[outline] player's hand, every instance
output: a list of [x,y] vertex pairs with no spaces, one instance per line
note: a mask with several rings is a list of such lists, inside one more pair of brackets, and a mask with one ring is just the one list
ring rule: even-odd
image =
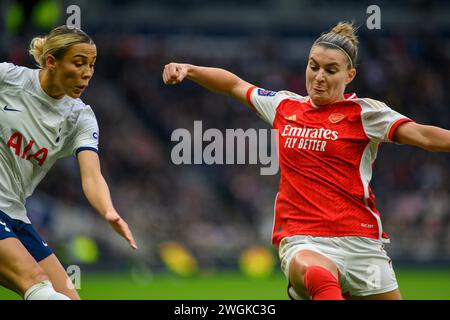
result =
[[134,249],[138,248],[135,241],[130,229],[129,228],[127,223],[121,218],[117,212],[113,211],[112,212],[108,212],[105,216],[105,218],[111,225],[116,232],[128,241],[129,245]]
[[188,69],[188,64],[170,63],[166,65],[165,65],[162,76],[165,84],[176,84],[180,83],[184,80],[187,75]]

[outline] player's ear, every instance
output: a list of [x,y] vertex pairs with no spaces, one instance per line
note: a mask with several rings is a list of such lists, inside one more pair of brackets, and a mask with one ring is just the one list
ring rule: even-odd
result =
[[50,71],[54,71],[56,68],[56,63],[57,65],[56,59],[53,55],[49,54],[46,58],[45,62],[46,64],[46,68],[50,70]]
[[354,68],[350,68],[352,69],[348,70],[346,81],[346,85],[350,83],[355,77],[356,75],[356,69]]

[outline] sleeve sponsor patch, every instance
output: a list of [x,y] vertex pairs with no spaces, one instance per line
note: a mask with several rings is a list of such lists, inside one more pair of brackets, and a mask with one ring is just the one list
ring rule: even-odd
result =
[[275,96],[277,92],[273,91],[271,91],[263,89],[258,89],[257,93],[258,93],[259,96]]

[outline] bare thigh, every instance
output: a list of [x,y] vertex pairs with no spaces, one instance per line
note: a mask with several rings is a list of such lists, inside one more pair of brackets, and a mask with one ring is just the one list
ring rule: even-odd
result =
[[17,292],[23,296],[30,287],[37,283],[48,279],[48,278],[45,272],[35,260],[23,245],[17,238],[12,237],[0,240],[0,278],[6,287]]
[[291,262],[289,270],[289,279],[290,283],[293,287],[297,293],[305,299],[309,298],[309,294],[306,289],[304,281],[304,277],[307,267],[312,266],[319,266],[324,268],[330,271],[334,275],[337,280],[339,279],[339,272],[337,267],[335,263],[328,258],[321,254],[317,252],[310,250],[305,249],[297,252]]
[[58,259],[53,253],[39,262],[39,264],[46,273],[50,279],[54,288],[57,292],[61,293],[73,300],[80,300],[78,293],[74,287],[64,268]]

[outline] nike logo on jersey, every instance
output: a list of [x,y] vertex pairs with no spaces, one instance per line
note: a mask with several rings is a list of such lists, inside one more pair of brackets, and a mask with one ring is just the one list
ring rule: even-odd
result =
[[20,112],[22,111],[17,109],[12,108],[7,105],[5,105],[3,109],[3,110],[7,111],[11,111]]
[[42,241],[42,244],[46,247],[48,247],[48,244],[46,242]]
[[5,222],[1,221],[0,220],[0,224],[4,226],[5,231],[10,232],[12,231],[7,227]]

